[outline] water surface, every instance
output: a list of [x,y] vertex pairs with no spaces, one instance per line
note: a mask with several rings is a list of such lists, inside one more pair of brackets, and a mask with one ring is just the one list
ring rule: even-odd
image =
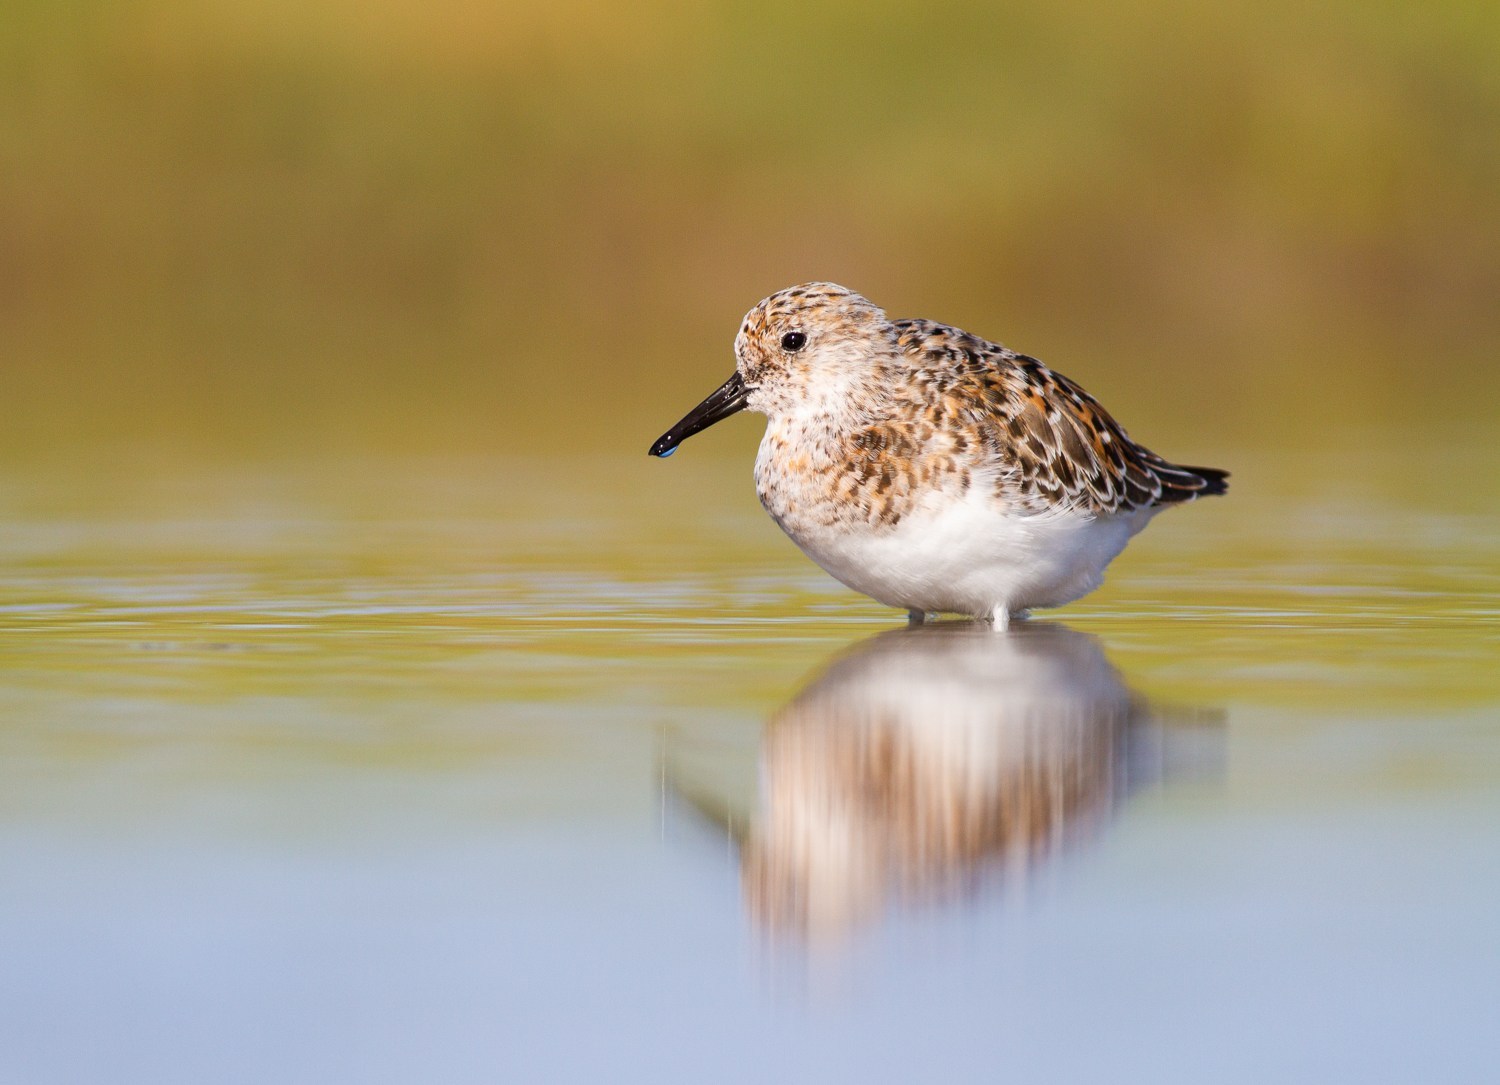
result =
[[744,465],[699,456],[657,462],[375,458],[230,467],[141,461],[16,467],[0,478],[0,873],[0,1081],[987,1080],[1492,1080],[1500,1061],[1492,1020],[1500,979],[1500,526],[1490,490],[1427,494],[1334,462],[1313,492],[1251,467],[1230,499],[1166,513],[1115,566],[1104,591],[1004,637],[957,625],[907,633],[900,616],[847,592],[805,561],[756,508]]

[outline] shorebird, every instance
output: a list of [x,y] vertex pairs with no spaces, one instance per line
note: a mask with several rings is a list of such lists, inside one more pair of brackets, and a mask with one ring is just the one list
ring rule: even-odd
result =
[[1226,491],[1227,471],[1173,464],[1135,441],[1082,387],[1033,358],[951,326],[920,319],[893,320],[863,296],[837,284],[814,281],[767,296],[746,314],[735,341],[736,373],[652,445],[650,455],[669,457],[684,439],[745,408],[769,418],[754,467],[758,498],[776,522],[809,557],[842,583],[884,604],[905,609],[916,623],[943,611],[981,618],[1001,627],[1031,609],[1061,606],[1099,587],[1106,567],[1159,511],[1171,505]]

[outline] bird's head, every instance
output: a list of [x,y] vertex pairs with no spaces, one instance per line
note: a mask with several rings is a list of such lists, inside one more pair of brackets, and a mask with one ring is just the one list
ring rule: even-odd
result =
[[784,289],[762,300],[746,314],[735,341],[736,370],[733,376],[651,446],[651,455],[669,456],[683,439],[744,408],[773,416],[802,412],[837,412],[846,408],[860,381],[874,372],[883,360],[899,354],[895,330],[881,309],[856,292],[829,282],[812,282]]

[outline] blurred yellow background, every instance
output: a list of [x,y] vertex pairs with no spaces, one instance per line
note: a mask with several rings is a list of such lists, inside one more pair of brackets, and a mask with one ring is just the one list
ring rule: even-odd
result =
[[1500,4],[1459,2],[1220,5],[1143,0],[1120,3],[646,3],[290,0],[9,0],[0,10],[0,428],[0,455],[15,461],[68,449],[148,447],[212,457],[377,448],[472,452],[580,450],[633,456],[731,370],[731,340],[742,312],[767,292],[811,277],[843,281],[899,315],[944,319],[1039,356],[1097,393],[1141,437],[1171,455],[1209,461],[1216,447],[1330,444],[1395,427],[1394,446],[1493,429],[1500,316]]

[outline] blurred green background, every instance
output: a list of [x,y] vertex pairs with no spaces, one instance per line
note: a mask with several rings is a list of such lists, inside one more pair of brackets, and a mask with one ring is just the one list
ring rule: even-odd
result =
[[[1080,3],[636,3],[353,0],[7,0],[0,15],[0,452],[6,459],[145,447],[194,456],[297,455],[334,449],[643,453],[648,442],[728,373],[739,316],[766,292],[812,277],[843,281],[899,315],[945,319],[1040,356],[1099,394],[1140,436],[1170,455],[1209,461],[1220,448],[1376,443],[1393,456],[1433,439],[1480,440],[1494,428],[1500,305],[1500,5],[1488,2],[1215,5],[1158,0]],[[744,454],[759,427],[746,426],[718,449]]]

